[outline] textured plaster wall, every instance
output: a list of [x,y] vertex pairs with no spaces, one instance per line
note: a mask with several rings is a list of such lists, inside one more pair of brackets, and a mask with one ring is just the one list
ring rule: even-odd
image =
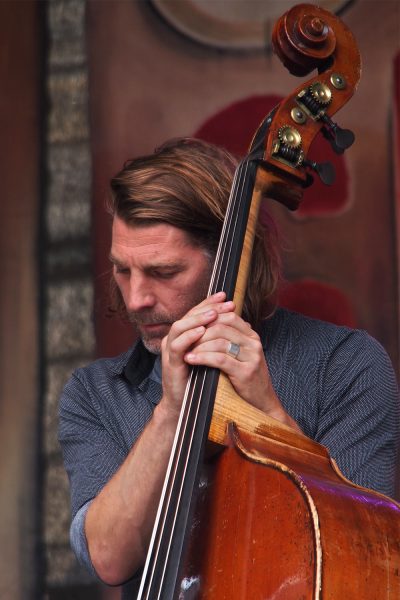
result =
[[89,577],[78,565],[69,546],[68,530],[70,521],[68,485],[57,439],[57,416],[60,391],[73,369],[91,360],[94,349],[94,338],[92,322],[92,306],[93,302],[90,239],[91,163],[88,143],[89,133],[87,102],[87,73],[85,39],[85,0],[52,0],[48,5],[47,16],[48,38],[47,77],[48,111],[47,120],[46,163],[47,199],[45,213],[47,239],[45,259],[45,298],[46,310],[44,327],[45,353],[44,465],[45,473],[43,511],[43,542],[45,547],[46,567],[45,587],[48,591],[90,581]]

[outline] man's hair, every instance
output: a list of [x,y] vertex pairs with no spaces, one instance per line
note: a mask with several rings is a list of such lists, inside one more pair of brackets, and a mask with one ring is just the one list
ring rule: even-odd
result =
[[[111,181],[111,194],[107,207],[110,214],[123,220],[126,224],[134,226],[146,226],[165,223],[186,231],[194,245],[198,245],[213,259],[217,249],[236,165],[235,159],[226,151],[200,140],[188,138],[179,138],[167,142],[155,150],[153,154],[127,161],[122,169]],[[243,308],[243,317],[255,327],[274,310],[280,273],[280,261],[275,224],[263,211],[263,222],[258,224],[254,244],[248,285]],[[125,307],[117,286],[113,283],[112,300],[113,309],[124,316]]]

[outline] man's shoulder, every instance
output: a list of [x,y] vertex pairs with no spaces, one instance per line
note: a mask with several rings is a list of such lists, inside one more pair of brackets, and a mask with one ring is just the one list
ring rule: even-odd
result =
[[306,336],[315,338],[321,336],[328,339],[343,338],[354,332],[361,332],[361,330],[354,329],[344,325],[335,324],[330,322],[317,319],[282,307],[278,307],[271,317],[268,318],[264,321],[263,326],[265,332],[288,336],[292,339],[302,339]]
[[68,415],[72,413],[90,415],[95,415],[112,412],[117,402],[131,401],[130,387],[125,377],[121,376],[134,350],[135,345],[127,351],[117,356],[108,358],[100,358],[77,368],[73,371],[64,386],[60,396],[59,407],[60,416]]
[[77,368],[72,375],[72,379],[76,379],[87,382],[92,382],[98,385],[102,381],[112,380],[116,376],[121,375],[124,371],[132,356],[136,347],[136,343],[126,351],[116,356],[99,358]]
[[270,337],[278,344],[283,344],[287,347],[296,347],[296,351],[324,355],[339,349],[357,351],[366,351],[374,355],[386,352],[379,342],[364,330],[320,320],[280,307],[275,312],[263,325],[263,339],[267,345]]
[[111,356],[97,359],[79,368],[78,371],[91,371],[96,372],[101,371],[110,373],[121,374],[125,368],[129,361],[135,349],[136,343],[127,350],[116,356]]

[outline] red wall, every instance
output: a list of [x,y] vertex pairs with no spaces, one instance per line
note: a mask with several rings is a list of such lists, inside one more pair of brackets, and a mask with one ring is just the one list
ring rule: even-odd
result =
[[[223,115],[233,105],[245,103],[253,98],[284,97],[299,85],[299,81],[288,74],[277,58],[267,53],[247,53],[219,51],[194,42],[173,30],[152,11],[147,3],[114,2],[110,3],[88,2],[88,18],[95,224],[96,280],[97,297],[103,297],[103,305],[97,305],[96,320],[98,354],[112,354],[127,346],[132,338],[132,332],[104,316],[107,300],[109,225],[101,207],[108,190],[108,181],[127,158],[149,151],[169,137],[194,134],[217,115]],[[321,188],[319,206],[330,206],[329,210],[315,212],[316,202],[305,196],[304,209],[297,215],[279,207],[272,208],[284,235],[285,273],[288,281],[300,286],[306,280],[301,297],[312,289],[307,302],[320,307],[322,297],[332,302],[329,291],[335,289],[342,300],[347,321],[367,330],[381,341],[390,354],[395,365],[399,365],[396,246],[397,234],[394,225],[393,165],[392,134],[390,127],[393,79],[393,59],[398,49],[398,29],[399,5],[396,0],[384,2],[354,2],[342,16],[358,41],[363,61],[362,79],[357,93],[337,117],[339,124],[356,132],[356,142],[342,160],[339,184],[328,194]],[[226,138],[232,139],[232,131],[229,127]]]

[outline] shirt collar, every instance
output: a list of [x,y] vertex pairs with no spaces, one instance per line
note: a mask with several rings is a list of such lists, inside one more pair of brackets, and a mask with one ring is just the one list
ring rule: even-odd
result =
[[146,349],[141,340],[139,340],[134,347],[122,371],[125,376],[132,385],[138,386],[148,377],[153,369],[155,360],[157,355],[150,352]]

